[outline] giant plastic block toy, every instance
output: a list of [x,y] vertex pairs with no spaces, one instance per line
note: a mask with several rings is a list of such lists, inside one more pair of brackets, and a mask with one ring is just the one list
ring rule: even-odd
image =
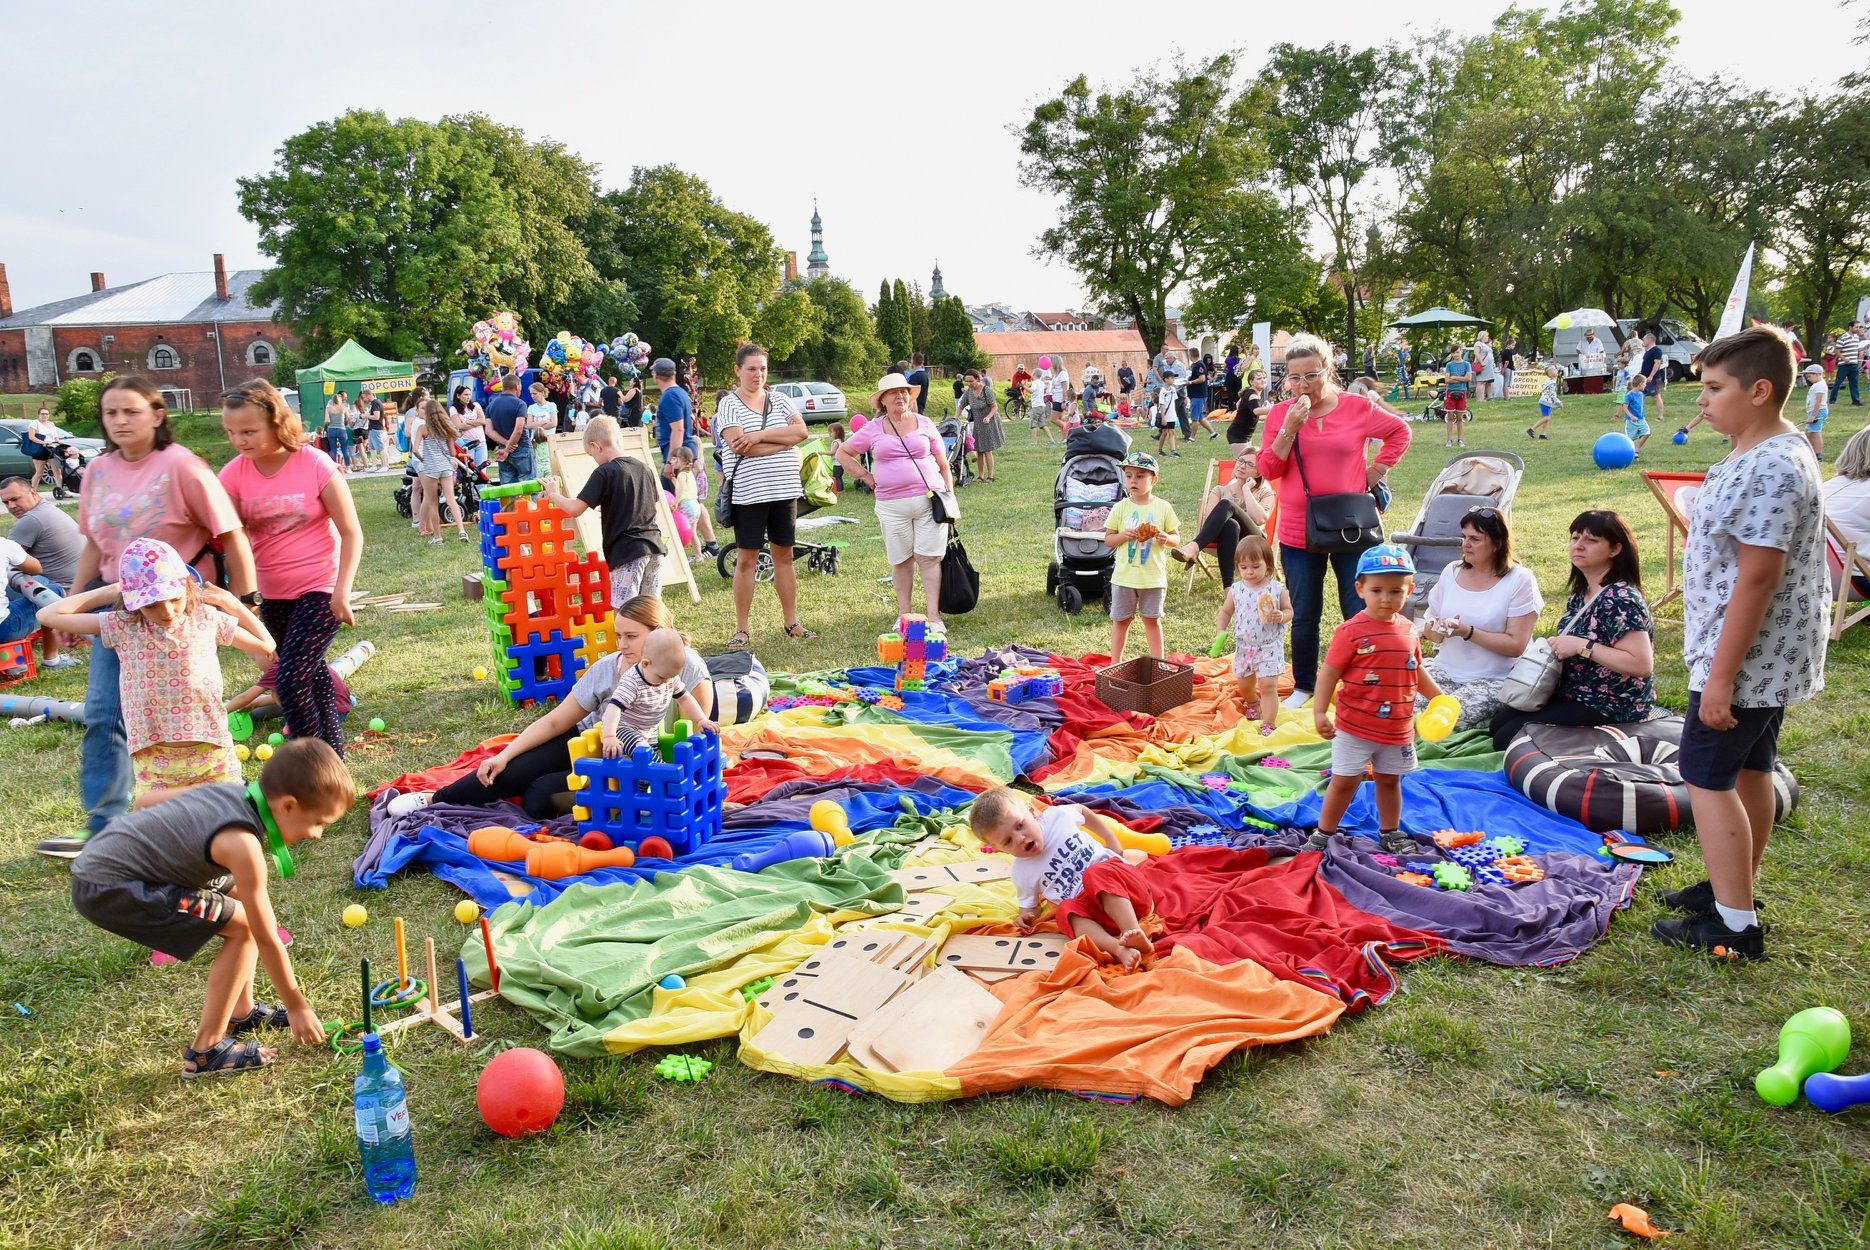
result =
[[1054,668],[1034,666],[1022,666],[1004,670],[987,685],[990,700],[1008,703],[1018,703],[1038,698],[1055,697],[1062,693],[1062,677]]
[[596,727],[572,741],[573,776],[567,781],[574,794],[573,814],[581,833],[605,833],[615,845],[636,848],[647,838],[662,837],[677,856],[695,851],[720,833],[726,796],[719,736],[713,732],[690,734],[686,722],[677,722],[677,734],[663,734],[656,749],[642,744],[628,758],[606,759],[602,754]]
[[947,659],[947,642],[943,635],[929,636],[927,618],[918,614],[906,614],[898,618],[896,630],[879,635],[877,645],[879,661],[897,665],[894,686],[897,691],[922,690],[926,687],[928,664]]
[[483,564],[483,601],[488,623],[496,685],[510,701],[525,704],[564,697],[585,669],[611,651],[614,640],[607,568],[597,553],[578,554],[574,546],[575,531],[569,516],[540,496],[540,482],[521,482],[483,489],[479,517]]

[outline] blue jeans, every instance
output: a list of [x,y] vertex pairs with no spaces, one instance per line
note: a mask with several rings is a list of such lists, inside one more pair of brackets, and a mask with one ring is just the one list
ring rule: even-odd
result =
[[499,481],[502,485],[531,480],[534,476],[534,451],[529,441],[523,436],[514,445],[505,458],[499,462]]
[[27,597],[9,589],[6,593],[6,611],[0,618],[0,643],[15,642],[36,630],[36,608]]
[[1859,389],[1860,365],[1839,363],[1836,367],[1836,373],[1831,392],[1830,398],[1833,403],[1837,401],[1846,385],[1847,380],[1853,406],[1861,403]]
[[80,796],[88,814],[87,825],[92,834],[100,831],[113,819],[129,811],[134,785],[134,775],[121,708],[120,664],[116,651],[93,639],[85,700],[86,725],[81,746]]
[[1291,660],[1295,689],[1309,693],[1315,689],[1319,654],[1320,624],[1324,599],[1324,585],[1327,567],[1335,573],[1342,616],[1346,621],[1364,608],[1354,584],[1359,553],[1318,553],[1281,543],[1280,556],[1285,581],[1295,613],[1291,628]]

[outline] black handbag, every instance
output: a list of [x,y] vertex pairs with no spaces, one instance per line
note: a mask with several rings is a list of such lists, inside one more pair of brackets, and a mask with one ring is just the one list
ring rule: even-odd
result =
[[979,602],[980,579],[958,534],[958,528],[951,528],[949,543],[941,564],[941,580],[938,604],[944,616],[965,614],[972,611]]
[[[713,515],[716,522],[721,525],[731,527],[733,523],[733,513],[732,492],[735,475],[730,476],[723,473],[723,481],[715,497],[713,505]],[[765,402],[761,416],[761,426],[757,432],[764,432],[767,427],[766,420],[771,411],[771,397],[769,392]],[[737,472],[745,457],[737,457],[735,465]]]
[[1383,542],[1381,517],[1374,494],[1369,490],[1312,496],[1306,477],[1296,436],[1293,443],[1293,457],[1307,495],[1305,518],[1306,547],[1309,551],[1329,554],[1359,552]]

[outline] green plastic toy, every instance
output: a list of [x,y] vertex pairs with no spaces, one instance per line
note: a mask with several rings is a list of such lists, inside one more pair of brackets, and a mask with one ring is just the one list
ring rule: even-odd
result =
[[1758,1073],[1755,1082],[1756,1091],[1764,1101],[1775,1106],[1790,1106],[1797,1100],[1806,1078],[1814,1074],[1831,1072],[1843,1064],[1851,1048],[1851,1029],[1847,1018],[1836,1010],[1826,1007],[1814,1007],[1798,1012],[1780,1030],[1778,1062]]
[[267,743],[272,746],[277,747],[284,744],[286,739],[283,733],[275,731],[275,732],[268,734]]
[[680,1082],[699,1082],[716,1066],[712,1062],[694,1055],[671,1054],[659,1061],[655,1069],[656,1073],[663,1078]]
[[768,976],[751,982],[744,986],[739,991],[745,1001],[752,1001],[774,984],[774,977]]
[[374,732],[381,733],[385,731],[387,727],[385,721],[381,718],[372,718],[368,723],[368,728]]
[[245,742],[250,739],[254,731],[254,727],[250,714],[244,711],[235,711],[228,714],[228,726],[230,737],[237,742]]
[[1216,636],[1208,652],[1209,658],[1222,658],[1232,655],[1236,650],[1234,637],[1231,629],[1220,631]]
[[1471,872],[1465,867],[1459,864],[1450,862],[1440,862],[1433,865],[1432,874],[1438,887],[1444,890],[1465,891],[1471,888],[1473,883]]

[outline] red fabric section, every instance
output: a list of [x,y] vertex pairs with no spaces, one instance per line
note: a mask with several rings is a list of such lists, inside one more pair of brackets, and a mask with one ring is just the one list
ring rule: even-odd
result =
[[907,766],[891,763],[858,765],[827,771],[814,771],[794,760],[760,757],[744,758],[724,773],[728,802],[743,804],[756,802],[784,783],[802,780],[842,780],[885,783],[906,787],[925,777],[926,773]]
[[1107,894],[1127,899],[1137,913],[1139,925],[1153,910],[1153,900],[1146,881],[1133,865],[1121,859],[1111,859],[1093,864],[1083,872],[1081,892],[1077,897],[1057,906],[1055,918],[1061,931],[1068,936],[1074,935],[1068,919],[1073,915],[1080,915],[1120,937],[1122,927],[1107,914],[1099,903],[1099,895]]
[[1073,765],[1085,740],[1110,735],[1140,734],[1153,718],[1134,713],[1119,713],[1095,696],[1096,672],[1109,664],[1108,656],[1091,653],[1080,657],[1051,654],[1047,662],[1058,671],[1063,682],[1063,692],[1054,700],[1065,721],[1047,739],[1049,763],[1031,770],[1030,779],[1041,783],[1052,773]]
[[1186,848],[1136,867],[1152,896],[1166,933],[1156,942],[1159,951],[1183,947],[1211,962],[1226,964],[1250,958],[1284,979],[1336,994],[1351,1012],[1384,1000],[1396,984],[1384,963],[1411,960],[1442,951],[1443,941],[1431,933],[1404,928],[1350,905],[1337,890],[1317,878],[1320,854],[1308,851],[1278,864],[1269,864],[1266,849]]
[[1420,655],[1413,625],[1400,617],[1384,623],[1361,611],[1336,629],[1325,656],[1325,663],[1341,671],[1342,679],[1334,703],[1338,727],[1365,741],[1400,745],[1414,742],[1414,704]]
[[451,762],[420,772],[404,774],[382,784],[368,795],[372,802],[387,789],[394,788],[403,794],[434,791],[470,773],[483,761],[494,756],[518,735],[508,734],[495,736],[468,750]]

